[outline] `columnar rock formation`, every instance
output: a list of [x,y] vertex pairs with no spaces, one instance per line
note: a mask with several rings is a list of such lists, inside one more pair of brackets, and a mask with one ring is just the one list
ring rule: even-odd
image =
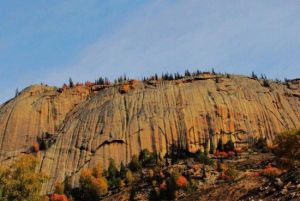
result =
[[44,187],[49,190],[55,181],[62,181],[68,178],[75,184],[80,170],[86,166],[93,166],[100,162],[103,166],[108,166],[108,159],[113,158],[117,164],[128,163],[133,155],[146,148],[152,151],[156,151],[163,155],[167,152],[171,145],[175,144],[192,152],[202,149],[205,141],[215,145],[220,137],[225,141],[230,138],[234,141],[241,144],[253,137],[266,137],[271,143],[276,134],[281,131],[300,127],[300,81],[295,80],[287,85],[271,82],[269,87],[264,87],[262,81],[240,76],[233,76],[229,78],[217,75],[202,76],[174,81],[132,82],[122,86],[98,86],[90,87],[80,86],[60,91],[52,87],[34,85],[27,88],[16,98],[0,106],[0,160],[3,162],[12,158],[21,152],[28,152],[39,136],[47,132],[55,137],[55,141],[47,150],[41,151],[36,155],[41,158],[40,169],[53,177]]

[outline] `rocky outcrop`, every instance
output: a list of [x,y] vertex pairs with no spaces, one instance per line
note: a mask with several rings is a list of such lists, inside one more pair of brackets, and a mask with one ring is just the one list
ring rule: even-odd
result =
[[86,100],[89,94],[89,89],[82,87],[71,89],[60,94],[56,88],[52,87],[37,85],[33,85],[23,90],[20,95],[0,106],[0,159],[3,160],[12,157],[21,152],[27,152],[33,144],[37,141],[37,137],[42,135],[45,132],[47,132],[55,134],[65,119],[66,115],[79,104]]
[[[202,149],[205,141],[215,145],[220,137],[225,141],[230,138],[238,144],[242,144],[252,137],[266,137],[271,143],[276,134],[281,131],[300,127],[300,86],[299,81],[295,80],[287,85],[271,82],[269,87],[264,87],[262,81],[240,76],[233,76],[227,77],[211,75],[174,81],[135,82],[132,88],[132,84],[120,86],[96,87],[90,88],[82,86],[64,90],[60,93],[55,88],[43,86],[33,86],[26,89],[16,98],[1,106],[0,111],[0,157],[3,161],[29,148],[44,131],[55,135],[55,143],[47,150],[37,153],[41,160],[40,169],[53,177],[44,187],[49,190],[55,181],[62,181],[67,178],[75,184],[80,170],[86,166],[93,166],[100,162],[103,166],[108,166],[108,159],[113,158],[118,165],[122,161],[127,164],[133,155],[146,148],[151,151],[155,150],[163,155],[167,152],[171,145],[175,144],[192,152]],[[94,92],[93,88],[98,88]]]

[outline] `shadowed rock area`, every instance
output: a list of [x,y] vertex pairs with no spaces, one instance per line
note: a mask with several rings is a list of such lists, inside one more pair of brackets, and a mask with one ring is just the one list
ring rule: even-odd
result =
[[32,146],[43,133],[50,133],[56,139],[47,149],[36,153],[40,159],[40,170],[52,176],[51,180],[44,186],[46,190],[52,189],[54,181],[63,181],[68,177],[73,184],[77,182],[80,170],[84,167],[91,167],[99,163],[107,168],[109,158],[113,158],[118,165],[122,162],[128,163],[133,155],[139,153],[143,148],[165,155],[173,143],[193,153],[202,148],[205,142],[216,147],[219,137],[225,141],[230,138],[238,145],[245,146],[250,138],[261,137],[266,138],[270,144],[277,132],[300,127],[300,80],[289,81],[288,85],[270,81],[270,87],[263,87],[263,81],[243,76],[233,76],[228,77],[217,75],[200,76],[173,81],[151,81],[145,82],[135,81],[127,84],[111,86],[79,86],[62,90],[42,85],[31,86],[22,91],[17,97],[0,106],[0,162],[8,161],[23,152],[30,152]]

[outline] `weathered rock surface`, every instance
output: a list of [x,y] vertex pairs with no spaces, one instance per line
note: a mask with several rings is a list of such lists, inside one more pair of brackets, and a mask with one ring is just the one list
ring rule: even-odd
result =
[[89,94],[89,89],[82,87],[71,89],[62,93],[58,93],[54,87],[42,86],[38,85],[34,85],[23,90],[21,94],[17,97],[0,106],[0,159],[2,160],[11,157],[20,152],[28,152],[33,143],[37,141],[37,136],[41,136],[43,132],[47,132],[55,134],[64,120],[67,113],[68,113],[87,98]]
[[134,86],[130,85],[125,87],[114,86],[100,88],[95,91],[83,86],[71,88],[59,93],[55,88],[44,86],[32,86],[24,90],[18,97],[0,106],[0,161],[4,161],[20,152],[28,150],[36,140],[37,136],[41,136],[43,132],[48,132],[56,136],[56,141],[48,150],[37,153],[41,160],[40,169],[54,178],[45,185],[45,189],[51,189],[54,181],[62,181],[67,178],[76,183],[80,170],[86,166],[93,166],[98,163],[107,166],[109,158],[113,158],[118,165],[122,161],[128,163],[133,155],[138,153],[145,148],[165,154],[170,145],[174,143],[193,152],[201,148],[205,140],[209,140],[209,144],[217,142],[221,136],[225,141],[231,137],[236,143],[243,143],[250,137],[265,137],[271,142],[277,132],[300,127],[300,81],[295,80],[287,85],[271,82],[269,87],[263,87],[261,81],[239,76],[231,76],[231,78],[209,76],[196,79],[190,79],[149,83],[135,82]]

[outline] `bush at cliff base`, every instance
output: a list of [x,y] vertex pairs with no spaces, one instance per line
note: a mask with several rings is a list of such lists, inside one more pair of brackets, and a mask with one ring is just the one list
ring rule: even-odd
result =
[[68,201],[68,197],[67,199],[66,195],[60,194],[55,194],[55,193],[50,196],[50,201]]
[[80,179],[79,180],[80,188],[82,196],[81,200],[83,200],[98,201],[101,197],[102,196],[107,194],[108,190],[108,184],[107,180],[103,177],[102,176],[98,177],[96,177],[92,174],[92,170],[88,169],[85,169],[81,171]]
[[277,160],[278,165],[287,168],[291,168],[300,164],[300,130],[296,130],[294,131],[288,131],[278,135],[277,136],[275,140],[275,145],[272,149],[272,151],[275,155]]
[[37,160],[34,156],[30,155],[23,155],[17,159],[10,167],[6,168],[0,168],[0,201],[38,201],[42,199],[40,195],[41,188],[43,183],[48,179],[44,174],[40,173],[36,173],[35,171],[37,164]]
[[176,183],[179,188],[183,188],[187,186],[187,179],[183,176],[179,176],[177,180],[176,179]]

